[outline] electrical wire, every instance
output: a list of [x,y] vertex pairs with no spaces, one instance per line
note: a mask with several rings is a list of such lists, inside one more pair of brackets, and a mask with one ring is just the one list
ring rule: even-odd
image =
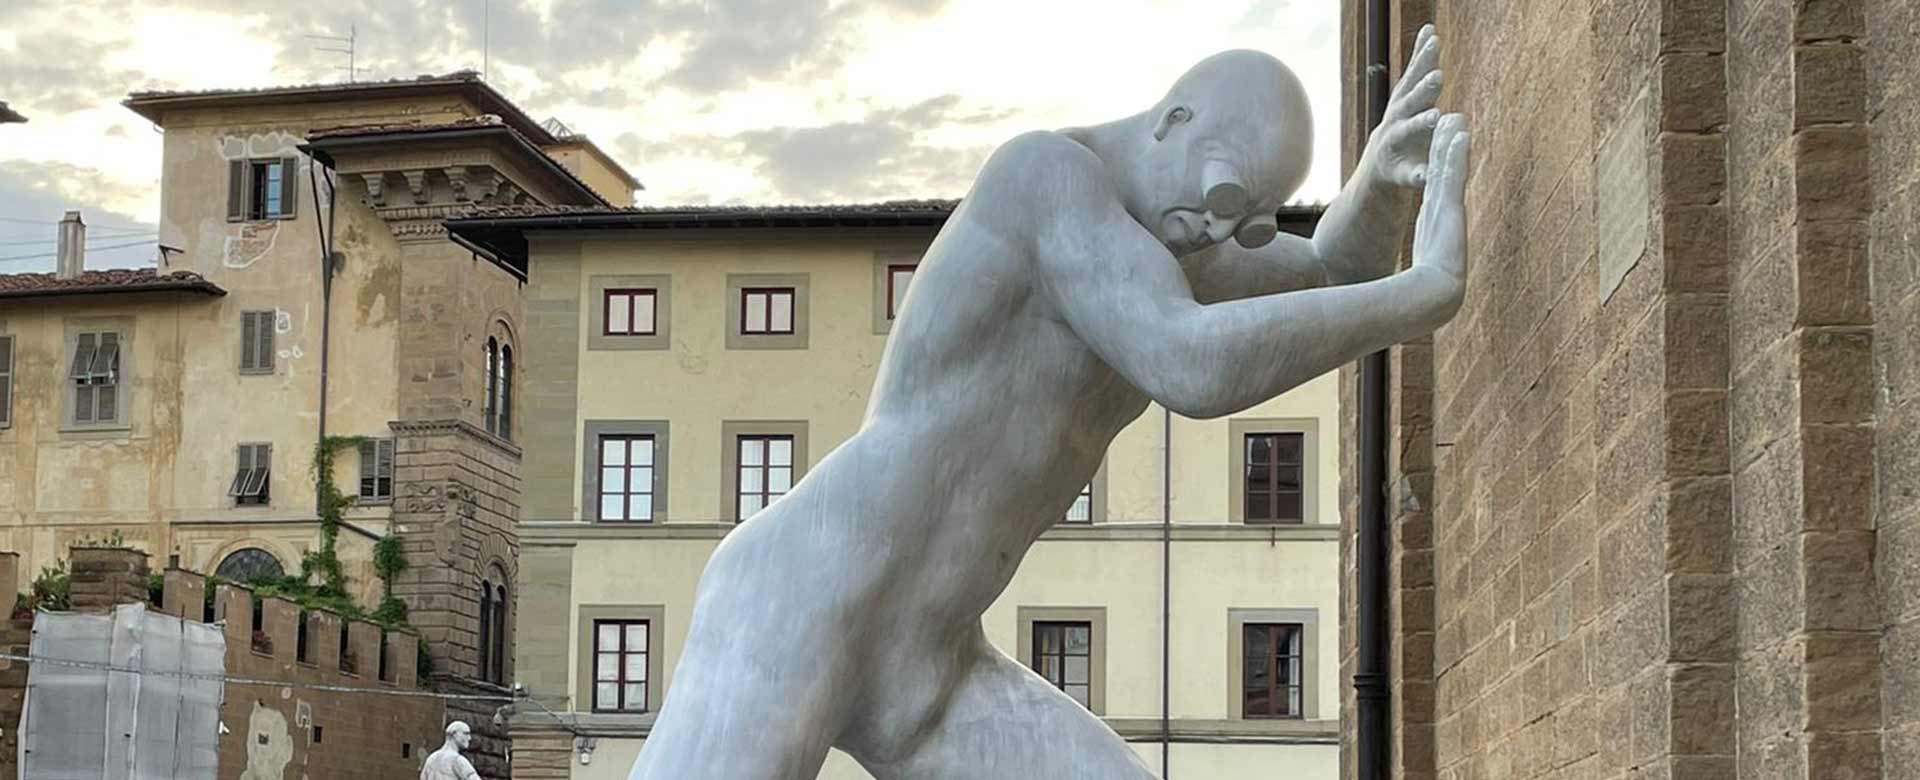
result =
[[[38,220],[10,217],[0,217],[0,222],[37,225],[59,225],[61,220]],[[96,224],[90,223],[90,227],[99,227],[103,229],[112,229],[131,230],[146,229],[136,225],[120,225],[109,223],[100,223]]]
[[[157,245],[157,239],[148,239],[139,241],[99,247],[89,247],[89,251],[103,251],[148,245]],[[8,261],[49,258],[57,256],[58,251],[34,254],[0,257],[0,261]]]
[[[148,230],[146,231],[104,234],[100,233],[89,232],[86,240],[91,241],[96,238],[108,240],[115,240],[139,237],[158,237],[158,231]],[[0,241],[0,246],[43,245],[58,243],[58,238],[37,238]]]

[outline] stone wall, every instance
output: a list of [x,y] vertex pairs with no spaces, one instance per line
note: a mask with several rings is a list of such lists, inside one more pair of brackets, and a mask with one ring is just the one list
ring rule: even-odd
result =
[[[439,698],[401,694],[420,691],[415,666],[419,636],[323,612],[308,612],[284,598],[262,598],[241,587],[221,584],[209,600],[204,574],[169,568],[156,610],[192,621],[222,622],[226,643],[225,672],[229,677],[274,681],[288,684],[227,683],[219,717],[228,730],[219,738],[219,778],[296,777],[342,777],[414,780],[426,754],[439,747],[448,715]],[[77,548],[72,551],[73,609],[101,613],[117,604],[149,601],[146,554],[125,548]],[[17,777],[17,734],[26,686],[28,663],[0,662],[0,780]],[[0,649],[23,655],[28,649],[31,616],[0,625]],[[14,553],[0,555],[0,593],[22,588]]]
[[[1446,42],[1447,109],[1468,113],[1476,138],[1469,221],[1472,282],[1462,313],[1432,343],[1395,349],[1393,439],[1396,774],[1450,780],[1484,777],[1920,777],[1920,708],[1903,701],[1920,677],[1909,524],[1916,513],[1911,363],[1915,211],[1908,201],[1920,109],[1903,66],[1915,51],[1915,12],[1906,0],[1509,0],[1487,3],[1438,0],[1429,6]],[[1402,62],[1428,2],[1397,2],[1395,62]],[[1345,14],[1348,51],[1362,48],[1358,2]],[[1348,84],[1350,148],[1365,95]],[[1432,574],[1431,639],[1421,584]],[[1430,700],[1418,684],[1430,668],[1435,686]],[[1431,717],[1431,745],[1417,738]]]

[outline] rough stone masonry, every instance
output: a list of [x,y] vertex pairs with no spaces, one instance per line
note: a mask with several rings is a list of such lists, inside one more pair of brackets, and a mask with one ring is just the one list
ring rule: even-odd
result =
[[[1392,25],[1399,63],[1420,25],[1432,20],[1448,38],[1446,110],[1466,112],[1478,131],[1469,231],[1476,284],[1458,318],[1429,342],[1394,349],[1391,438],[1394,774],[1444,780],[1667,778],[1920,778],[1920,445],[1920,204],[1913,185],[1920,176],[1920,10],[1899,0],[1397,0]],[[1348,0],[1343,17],[1345,70],[1356,74],[1364,51],[1363,3]],[[1348,77],[1348,163],[1359,135],[1365,84]],[[1347,523],[1354,519],[1352,471],[1342,474]],[[1350,673],[1354,644],[1343,615],[1343,665]],[[1349,470],[1355,442],[1350,420],[1342,436]],[[1352,555],[1342,555],[1351,615]],[[1356,408],[1353,377],[1343,377],[1344,401]]]

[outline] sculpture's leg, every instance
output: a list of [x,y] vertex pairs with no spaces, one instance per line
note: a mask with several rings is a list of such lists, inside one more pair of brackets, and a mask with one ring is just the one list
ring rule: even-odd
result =
[[815,780],[829,750],[829,724],[834,722],[825,674],[802,663],[767,663],[769,653],[729,652],[724,640],[700,642],[698,636],[689,639],[690,652],[677,667],[667,702],[651,730],[630,775],[630,780]]
[[987,646],[957,689],[938,727],[903,760],[883,763],[862,761],[864,767],[879,780],[1150,780],[1154,776],[1137,754],[1096,716],[1014,660]]

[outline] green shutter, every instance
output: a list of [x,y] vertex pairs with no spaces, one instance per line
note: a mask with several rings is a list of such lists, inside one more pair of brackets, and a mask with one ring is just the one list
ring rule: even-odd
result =
[[254,312],[242,312],[242,329],[240,342],[240,358],[239,369],[244,372],[253,370],[257,368],[255,343],[258,337],[258,322]]
[[12,357],[13,336],[0,337],[0,427],[9,426],[11,421]]
[[280,200],[280,212],[277,216],[281,218],[293,218],[296,214],[296,208],[298,192],[298,157],[287,157],[281,159]]
[[247,180],[249,168],[246,160],[231,160],[229,163],[227,221],[243,221],[247,218],[248,194]]

